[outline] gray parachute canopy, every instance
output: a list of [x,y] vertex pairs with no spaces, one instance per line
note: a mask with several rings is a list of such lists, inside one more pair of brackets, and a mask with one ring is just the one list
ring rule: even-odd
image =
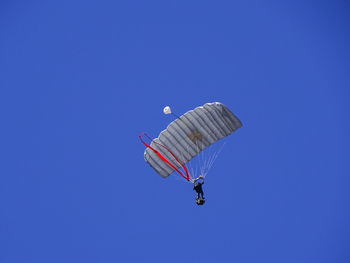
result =
[[[159,144],[163,145],[170,150],[184,165],[206,148],[221,139],[229,135],[242,126],[241,122],[224,104],[217,102],[213,103],[208,103],[187,112],[169,124],[166,129],[161,132],[158,137],[151,142],[150,146],[157,151],[179,169],[182,167],[169,152],[165,148],[158,145]],[[144,158],[159,175],[165,178],[175,171],[174,169],[165,162],[161,160],[155,152],[149,148],[144,151]],[[166,113],[166,107],[163,112]]]

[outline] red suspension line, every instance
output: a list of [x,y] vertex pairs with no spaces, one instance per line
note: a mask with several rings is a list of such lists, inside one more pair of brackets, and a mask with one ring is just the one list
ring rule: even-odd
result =
[[188,181],[190,180],[190,176],[187,168],[184,163],[183,165],[181,162],[175,155],[172,151],[165,146],[161,144],[154,141],[153,142],[158,145],[162,147],[167,150],[182,167],[184,169],[185,173],[186,174],[184,174],[168,160],[158,151],[145,142],[142,138],[142,136],[146,136],[148,139],[152,140],[146,133],[142,133],[142,134],[138,136],[140,140],[146,147],[151,149],[152,151],[156,153],[159,158],[164,162],[166,163],[182,176],[184,178]]

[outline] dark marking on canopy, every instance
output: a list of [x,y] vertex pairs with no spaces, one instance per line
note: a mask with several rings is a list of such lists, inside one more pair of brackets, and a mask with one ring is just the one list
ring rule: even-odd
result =
[[195,144],[197,145],[197,142],[202,140],[203,139],[203,135],[197,130],[194,131],[188,136],[191,141]]

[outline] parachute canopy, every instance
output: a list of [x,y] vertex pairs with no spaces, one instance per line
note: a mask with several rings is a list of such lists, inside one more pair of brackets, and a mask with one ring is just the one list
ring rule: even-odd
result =
[[[182,168],[187,171],[184,165],[206,148],[223,138],[231,134],[242,126],[241,121],[223,104],[218,101],[213,103],[208,103],[187,112],[169,124],[166,129],[161,132],[158,137],[153,140],[144,152],[144,160],[162,177],[166,177]],[[166,115],[172,112],[168,105],[163,111]],[[188,181],[190,179],[185,177]]]

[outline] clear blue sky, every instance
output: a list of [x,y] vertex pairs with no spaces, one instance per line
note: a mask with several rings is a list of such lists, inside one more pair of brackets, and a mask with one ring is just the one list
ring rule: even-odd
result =
[[[350,6],[348,1],[111,1],[62,0],[58,1],[4,1],[0,5],[0,116],[1,126],[0,155],[0,263],[93,263],[102,262],[203,263],[222,262],[257,263],[343,263],[350,262],[350,160],[349,90],[350,86]],[[224,102],[242,120],[244,127],[228,138],[228,142],[208,177],[205,186],[207,202],[203,207],[195,206],[192,186],[179,180],[160,178],[143,160],[144,148],[136,137],[142,130],[155,137],[169,123],[169,117],[162,114],[163,107],[170,104],[178,115],[201,104],[214,101]]]

